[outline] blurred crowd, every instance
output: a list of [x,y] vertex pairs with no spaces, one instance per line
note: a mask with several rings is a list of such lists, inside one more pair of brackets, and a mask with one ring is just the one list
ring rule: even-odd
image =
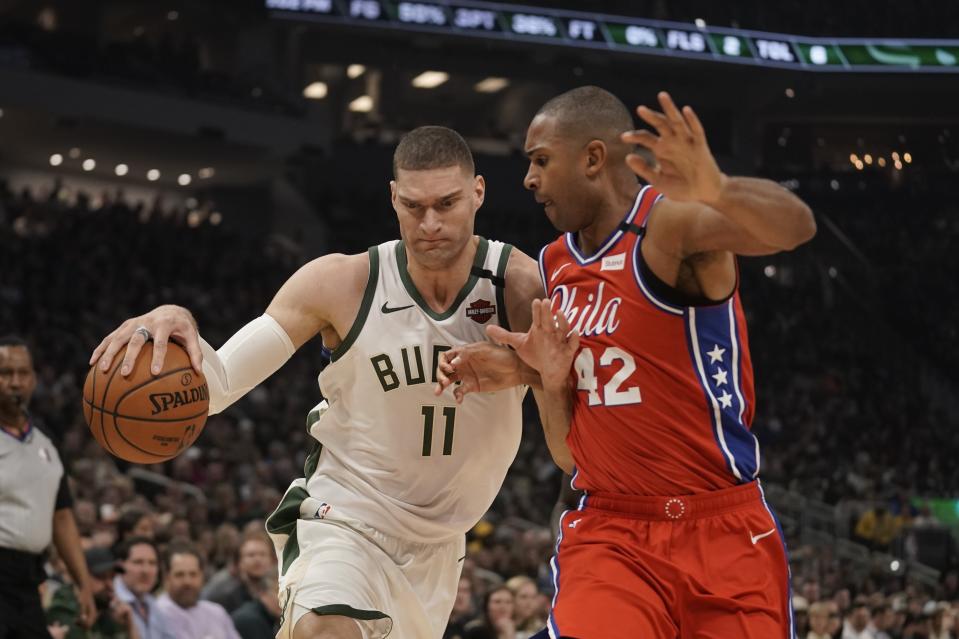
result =
[[[91,349],[121,321],[165,302],[190,307],[208,341],[216,345],[261,312],[280,283],[305,259],[280,243],[195,219],[165,202],[131,203],[120,194],[67,195],[55,185],[43,192],[14,192],[0,183],[0,326],[30,339],[40,383],[30,408],[57,436],[71,479],[77,519],[89,563],[95,570],[104,616],[120,626],[143,615],[130,607],[130,593],[157,593],[155,618],[176,621],[177,609],[195,609],[198,599],[221,607],[242,637],[266,636],[278,617],[275,558],[262,524],[293,477],[299,476],[310,444],[302,421],[319,394],[314,380],[323,363],[318,343],[305,347],[276,375],[222,415],[211,417],[199,442],[170,463],[133,467],[107,455],[88,434],[80,409],[80,391]],[[793,255],[742,261],[742,289],[749,322],[759,399],[755,429],[763,445],[765,479],[834,505],[850,499],[866,504],[849,524],[855,538],[884,551],[914,525],[939,525],[920,497],[959,493],[959,470],[951,461],[959,447],[956,419],[941,400],[944,387],[923,381],[932,378],[952,389],[958,348],[956,306],[939,302],[955,296],[959,210],[932,185],[920,189],[858,191],[810,201],[820,217],[820,238]],[[542,628],[553,588],[548,563],[554,540],[549,521],[562,477],[549,458],[533,409],[528,414],[521,450],[491,511],[468,535],[468,554],[447,637],[522,639]],[[940,567],[945,577],[934,589],[888,573],[857,575],[829,551],[791,541],[796,617],[801,637],[855,639],[959,637],[952,625],[959,610],[959,580],[952,557]],[[63,566],[52,556],[44,595],[52,625],[66,636],[75,604]],[[524,227],[501,212],[483,224],[519,234]],[[837,243],[821,216],[829,217],[858,252]],[[511,237],[524,248],[549,238]],[[220,609],[204,606],[210,619],[222,618]]]

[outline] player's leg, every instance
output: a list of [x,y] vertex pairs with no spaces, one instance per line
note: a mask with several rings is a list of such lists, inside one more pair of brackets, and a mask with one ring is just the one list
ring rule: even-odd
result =
[[792,639],[794,635],[790,595],[788,559],[778,525],[763,503],[758,501],[737,511],[677,526],[674,536],[673,558],[687,573],[685,584],[680,590],[680,626],[682,639],[723,639],[734,636],[744,639]]
[[374,532],[374,539],[379,546],[388,551],[397,569],[391,576],[391,594],[397,609],[415,611],[416,613],[402,619],[395,617],[392,637],[443,637],[451,615],[466,553],[464,535],[459,535],[449,542],[424,544],[399,540]]
[[656,553],[644,550],[645,545],[655,548],[655,527],[643,522],[610,516],[587,509],[567,513],[561,520],[561,536],[551,565],[557,590],[548,622],[550,639],[570,638],[581,639],[633,639],[637,637],[672,639],[678,637],[678,629],[671,615],[673,594],[669,583],[673,569]]
[[356,620],[345,616],[321,616],[313,612],[309,612],[300,617],[294,626],[293,639],[365,639]]

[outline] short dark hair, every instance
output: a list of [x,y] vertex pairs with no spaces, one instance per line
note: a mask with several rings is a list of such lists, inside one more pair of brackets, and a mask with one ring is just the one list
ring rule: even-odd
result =
[[172,568],[172,559],[174,555],[191,555],[196,558],[201,572],[204,570],[205,562],[203,557],[197,548],[191,543],[184,541],[173,541],[166,547],[163,558],[163,566],[166,573],[169,574]]
[[466,142],[460,134],[449,128],[441,126],[424,126],[415,129],[404,136],[396,147],[393,157],[393,174],[395,180],[399,169],[410,170],[426,170],[456,166],[460,166],[471,174],[476,173],[472,154]]
[[12,334],[7,334],[9,335],[0,336],[0,347],[23,347],[31,350],[26,340],[18,335]]
[[536,115],[547,115],[556,118],[564,132],[588,139],[598,139],[606,141],[618,141],[619,134],[634,127],[634,122],[629,110],[621,100],[608,91],[596,86],[583,86],[571,90],[552,98],[541,107]]
[[116,547],[114,551],[115,556],[120,560],[128,560],[132,547],[143,544],[148,545],[153,549],[159,559],[160,554],[157,545],[152,539],[142,536],[133,536],[119,543]]

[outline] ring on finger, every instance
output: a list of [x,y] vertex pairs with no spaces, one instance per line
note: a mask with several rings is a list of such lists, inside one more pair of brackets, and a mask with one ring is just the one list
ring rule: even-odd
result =
[[149,341],[152,339],[152,335],[150,331],[146,327],[141,325],[134,330],[134,334],[140,334],[144,339],[144,341]]

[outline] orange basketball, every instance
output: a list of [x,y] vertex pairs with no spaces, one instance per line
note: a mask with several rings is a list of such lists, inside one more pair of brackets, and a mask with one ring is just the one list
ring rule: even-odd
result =
[[130,374],[124,377],[119,374],[123,351],[116,356],[110,369],[103,373],[96,364],[90,369],[83,389],[83,414],[93,436],[103,448],[117,457],[133,463],[148,464],[169,460],[190,446],[200,436],[208,415],[209,393],[205,376],[193,370],[186,350],[170,341],[162,371],[154,376],[150,371],[154,343],[150,341],[144,345]]

